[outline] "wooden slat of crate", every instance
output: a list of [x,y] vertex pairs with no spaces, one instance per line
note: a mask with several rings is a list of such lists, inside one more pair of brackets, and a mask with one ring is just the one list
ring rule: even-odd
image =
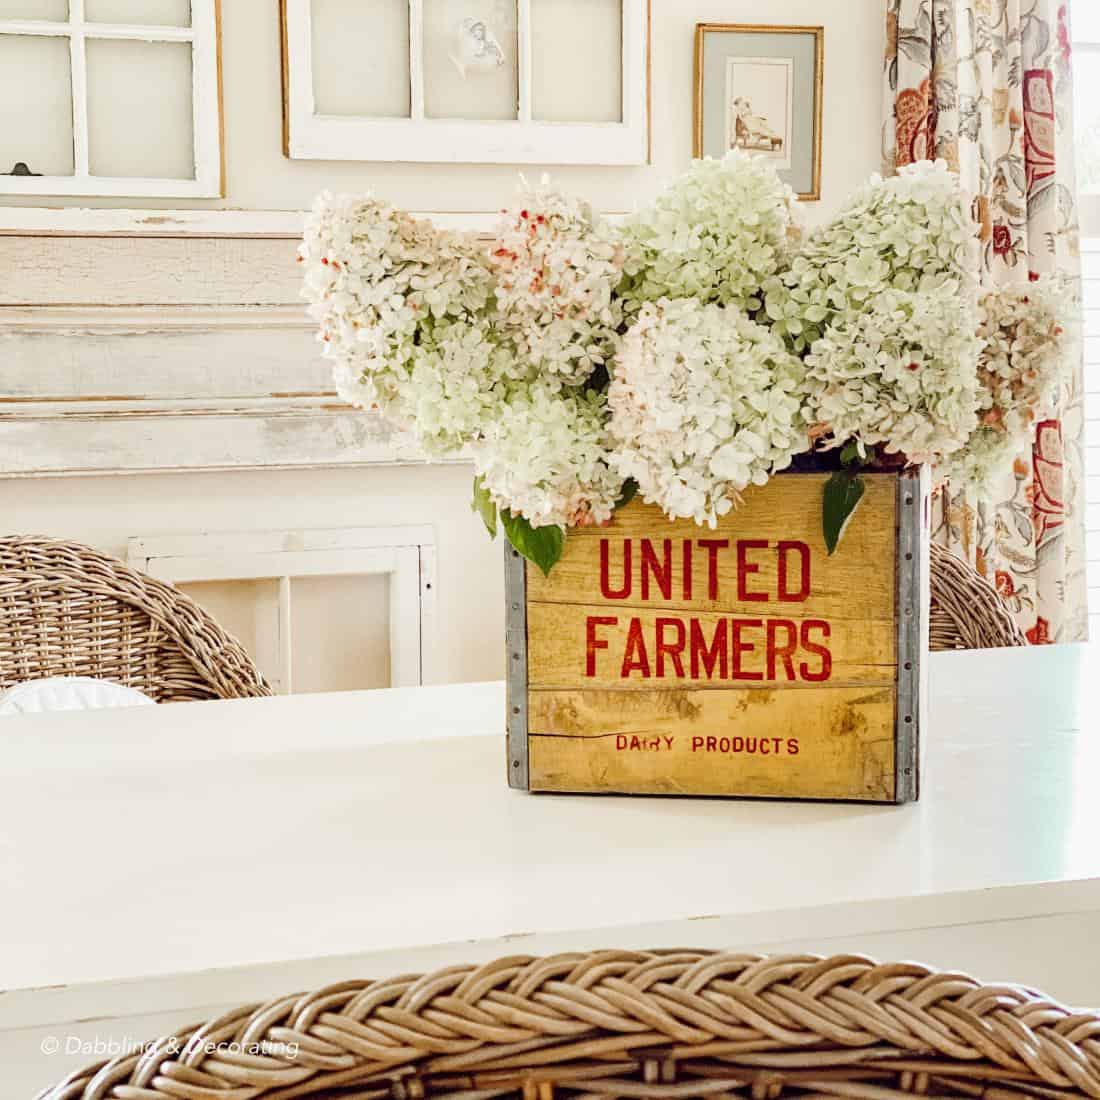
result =
[[[724,690],[770,679],[784,687],[802,684],[799,666],[805,662],[813,676],[821,673],[821,658],[800,652],[790,656],[790,666],[775,649],[782,649],[791,637],[801,638],[804,624],[809,625],[814,643],[825,641],[832,655],[829,684],[864,683],[893,684],[896,674],[896,627],[892,620],[855,621],[832,619],[825,639],[819,620],[792,614],[801,605],[763,605],[754,618],[742,617],[738,636],[742,647],[736,657],[727,623],[724,678],[718,660],[713,663],[710,676],[698,650],[695,661],[697,677],[692,679],[691,643],[694,623],[698,625],[704,644],[711,643],[725,616],[714,612],[693,612],[685,619],[679,610],[640,608],[599,608],[599,619],[616,619],[615,625],[604,621],[593,627],[594,638],[602,646],[591,654],[596,676],[588,676],[588,619],[594,615],[592,606],[532,603],[528,607],[528,689],[553,688],[585,689],[599,687],[648,691],[658,680],[661,686]],[[639,621],[651,677],[621,675],[631,621]],[[656,651],[658,628],[665,642],[678,642],[675,622],[685,622],[685,650],[674,657]],[[774,645],[769,660],[767,620],[793,624],[772,627]]]
[[532,692],[530,696],[529,770],[531,791],[803,797],[888,801],[894,796],[894,686],[767,690],[612,692]]
[[[763,489],[749,488],[740,509],[725,518],[714,532],[689,520],[668,521],[658,508],[636,502],[618,512],[609,528],[571,529],[564,556],[546,579],[536,567],[527,569],[527,603],[554,602],[624,607],[643,606],[722,611],[731,615],[758,616],[764,607],[784,607],[810,618],[893,621],[895,592],[896,478],[891,475],[865,475],[867,491],[836,555],[827,557],[821,527],[821,498],[828,475],[783,474]],[[699,546],[700,540],[742,538],[803,542],[812,555],[812,599],[804,604],[770,604],[737,598],[736,554],[719,553],[719,600],[707,599],[707,551]],[[609,538],[619,542],[609,550],[610,579],[614,585],[622,581],[622,539],[631,539],[636,570],[641,550],[639,539],[670,540],[675,574],[671,599],[642,601],[638,584],[626,600],[605,600],[600,591],[600,542]],[[777,553],[752,550],[745,556],[761,568],[746,585],[749,593],[775,591]],[[678,568],[684,539],[694,543],[692,599],[684,599]]]

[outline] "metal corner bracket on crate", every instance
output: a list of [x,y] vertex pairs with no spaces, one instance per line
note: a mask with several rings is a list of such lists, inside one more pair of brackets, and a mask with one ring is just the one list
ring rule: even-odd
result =
[[649,505],[631,504],[607,528],[571,532],[562,561],[546,579],[505,543],[508,780],[511,787],[528,791],[786,798],[902,803],[918,798],[920,728],[925,709],[928,596],[928,475],[921,469],[864,474],[870,488],[833,558],[826,556],[820,530],[820,498],[826,474],[789,473],[747,492],[744,507],[721,520],[716,531],[666,520]]

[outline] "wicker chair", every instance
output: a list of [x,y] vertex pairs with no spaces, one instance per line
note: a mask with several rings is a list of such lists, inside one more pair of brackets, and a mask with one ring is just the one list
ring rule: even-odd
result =
[[930,647],[933,651],[1027,646],[1027,639],[994,588],[970,566],[942,547],[932,544],[931,551]]
[[91,676],[133,686],[158,702],[167,702],[269,696],[271,691],[245,651],[195,602],[171,586],[135,571],[123,562],[76,543],[39,538],[0,537],[0,690],[19,682],[53,676]]
[[960,973],[938,973],[911,963],[881,964],[860,956],[761,956],[679,950],[667,952],[610,951],[543,958],[512,957],[478,967],[452,967],[429,975],[347,983],[229,1012],[208,1023],[79,1073],[39,1095],[39,1100],[337,1100],[521,1097],[525,1100],[562,1098],[795,1097],[908,1100],[914,1095],[1002,1100],[1100,1095],[1100,1013],[1072,1011],[1029,989],[1008,985],[985,986]]

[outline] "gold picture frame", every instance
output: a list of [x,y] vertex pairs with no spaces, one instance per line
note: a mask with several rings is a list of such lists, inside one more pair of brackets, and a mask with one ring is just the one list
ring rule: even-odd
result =
[[[736,145],[752,149],[777,160],[777,167],[804,201],[818,201],[821,197],[822,136],[824,57],[824,28],[820,26],[792,26],[713,23],[696,24],[694,58],[693,156],[714,155]],[[759,54],[751,53],[724,55],[726,82],[722,95],[724,138],[707,112],[708,99],[714,99],[713,86],[708,89],[708,74],[714,82],[713,57],[708,67],[709,44],[715,36],[728,36],[732,50],[746,35],[773,36],[777,39]],[[749,99],[733,98],[732,79],[735,72],[754,73],[771,87],[774,98],[783,98],[785,109],[780,123],[746,114],[751,106]],[[808,111],[813,133],[807,139],[805,118],[797,119],[796,79],[799,87],[812,89],[813,102]],[[776,36],[797,36],[810,40],[798,51],[791,49],[789,58],[781,47],[786,40]],[[802,71],[807,56],[812,57],[813,73],[808,76]],[[745,126],[746,117],[758,122],[756,131]]]

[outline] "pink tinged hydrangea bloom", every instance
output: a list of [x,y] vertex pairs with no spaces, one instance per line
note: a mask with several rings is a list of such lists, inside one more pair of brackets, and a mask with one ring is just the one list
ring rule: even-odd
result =
[[613,356],[622,315],[621,301],[614,295],[621,278],[623,253],[612,229],[600,221],[588,205],[544,185],[539,190],[525,191],[513,207],[505,211],[489,250],[489,259],[496,282],[497,328],[522,360],[544,379],[560,385],[579,385]]
[[962,448],[978,421],[977,318],[974,300],[956,284],[948,282],[920,293],[886,288],[861,310],[840,316],[813,345],[805,360],[807,372],[806,416],[829,433],[825,446],[839,446],[854,440],[863,451],[880,444],[889,453],[903,454],[912,463],[935,461]]
[[1071,377],[1069,347],[1079,335],[1068,319],[1077,312],[1067,287],[1055,276],[1044,276],[1032,284],[1001,288],[983,295],[979,302],[979,321],[978,404],[979,422],[963,449],[942,465],[938,475],[958,487],[972,485],[982,488],[1031,445],[1036,420],[1054,416],[1065,402]]

